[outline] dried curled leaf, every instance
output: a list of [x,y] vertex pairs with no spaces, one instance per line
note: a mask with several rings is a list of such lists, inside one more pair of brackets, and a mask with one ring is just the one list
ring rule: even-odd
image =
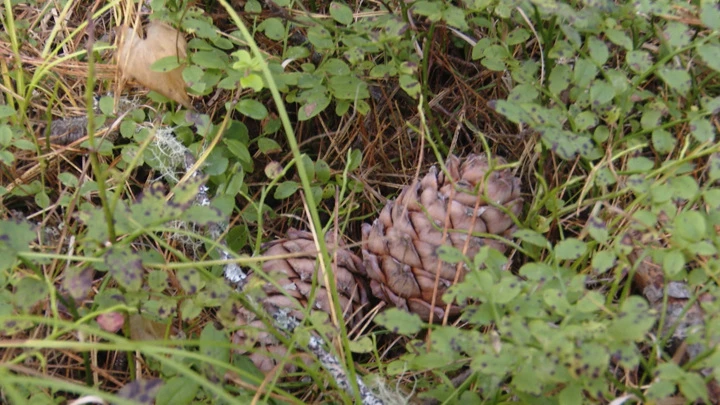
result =
[[180,60],[185,58],[187,44],[182,34],[170,26],[160,21],[151,21],[146,27],[146,38],[142,39],[133,28],[125,26],[120,28],[121,38],[117,53],[117,62],[123,79],[134,79],[142,85],[163,95],[179,103],[187,108],[192,108],[189,97],[185,89],[185,82],[182,76],[182,65],[166,72],[158,72],[151,70],[151,66],[158,60],[169,57],[175,57]]

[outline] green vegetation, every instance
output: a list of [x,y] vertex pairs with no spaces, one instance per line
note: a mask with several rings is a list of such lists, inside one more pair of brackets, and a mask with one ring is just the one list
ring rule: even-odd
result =
[[[55,404],[90,395],[118,404],[356,403],[361,399],[355,375],[387,403],[445,404],[718,403],[720,394],[720,154],[716,136],[720,106],[720,6],[712,1],[509,0],[428,0],[379,2],[172,0],[90,2],[85,0],[29,1],[6,0],[0,4],[0,299],[0,403]],[[334,308],[328,313],[299,308],[305,320],[285,331],[263,305],[263,284],[252,278],[241,292],[225,279],[229,262],[266,280],[262,245],[297,227],[320,234],[337,230],[350,250],[361,255],[361,226],[374,220],[387,202],[450,154],[467,157],[470,153],[502,156],[521,183],[524,206],[511,239],[491,235],[509,247],[506,254],[485,247],[471,258],[450,247],[437,252],[442,260],[466,266],[468,274],[444,295],[464,307],[461,317],[426,325],[417,315],[373,301],[358,327],[337,320],[342,294],[331,270],[312,278],[313,292],[326,284]],[[181,72],[186,90],[156,80],[152,92],[134,82],[122,85],[113,57],[122,27],[153,20],[177,28],[187,40],[187,56],[172,47],[149,67],[153,73]],[[266,350],[237,340],[238,328],[248,337],[271,333],[288,351],[271,372],[261,372],[249,355]],[[306,351],[319,335],[352,381],[351,388],[340,387],[336,375]],[[237,324],[240,307],[257,314],[261,327]],[[334,256],[324,237],[315,240],[327,271]],[[186,91],[193,99],[191,107],[171,91]]]

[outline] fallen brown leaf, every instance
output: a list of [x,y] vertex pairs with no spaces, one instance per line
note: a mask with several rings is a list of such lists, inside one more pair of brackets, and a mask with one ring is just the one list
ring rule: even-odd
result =
[[123,79],[134,79],[142,85],[163,95],[175,101],[188,108],[192,108],[190,99],[185,89],[185,82],[182,76],[182,66],[166,72],[151,71],[151,65],[162,58],[173,56],[182,59],[186,57],[186,50],[187,44],[182,34],[170,26],[160,21],[152,21],[145,27],[146,35],[145,39],[140,38],[133,28],[126,26],[120,27],[119,31],[122,36],[117,53],[117,62]]

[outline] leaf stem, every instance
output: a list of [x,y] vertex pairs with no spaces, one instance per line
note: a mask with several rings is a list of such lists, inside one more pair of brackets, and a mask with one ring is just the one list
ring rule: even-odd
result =
[[92,168],[96,181],[98,189],[98,193],[108,229],[109,241],[112,244],[116,239],[113,217],[108,202],[105,183],[106,179],[105,172],[100,166],[97,145],[95,137],[94,102],[95,72],[94,55],[93,50],[95,30],[94,29],[95,25],[92,17],[88,17],[88,24],[87,54],[88,60],[88,77],[85,92],[85,97],[87,112],[87,132],[89,147],[89,154]]

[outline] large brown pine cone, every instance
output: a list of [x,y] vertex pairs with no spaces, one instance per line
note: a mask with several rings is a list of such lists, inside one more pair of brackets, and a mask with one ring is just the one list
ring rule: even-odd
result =
[[[315,262],[318,255],[316,245],[310,232],[289,229],[285,238],[270,242],[263,246],[263,256],[293,256],[273,259],[264,262],[262,268],[284,291],[297,300],[302,307],[306,307],[311,293],[313,275],[319,267]],[[333,261],[332,265],[343,314],[337,314],[343,317],[347,326],[351,328],[361,320],[368,301],[366,289],[359,276],[365,277],[365,271],[361,259],[350,251],[344,248],[342,242],[335,243],[333,233],[329,231],[326,236],[326,242]],[[265,325],[252,311],[242,308],[237,311],[237,325],[241,327],[233,336],[233,343],[243,348],[239,352],[246,353],[260,370],[267,373],[272,370],[287,350],[273,335],[266,331]],[[264,294],[260,299],[263,307],[271,314],[279,310],[288,312],[292,316],[299,320],[303,319],[302,308],[298,307],[295,301],[279,291],[273,284],[267,281],[261,281]],[[318,285],[313,308],[328,314],[332,312],[330,293],[325,287],[325,282],[322,273],[317,274]],[[294,367],[288,366],[285,371],[292,371]],[[252,275],[257,281],[261,278],[257,275]]]
[[[364,264],[371,281],[371,287],[373,294],[384,301],[417,314],[427,321],[432,310],[434,320],[442,319],[445,313],[445,304],[441,297],[455,279],[462,280],[464,272],[456,276],[457,265],[439,261],[436,251],[440,245],[451,245],[463,251],[467,242],[466,256],[473,257],[485,244],[503,252],[506,246],[499,241],[484,237],[478,234],[494,234],[508,238],[514,229],[514,223],[510,216],[498,208],[489,205],[483,194],[487,192],[488,199],[512,212],[516,216],[521,213],[520,181],[508,170],[494,171],[488,175],[489,165],[486,155],[471,155],[463,160],[451,155],[448,159],[446,165],[449,176],[434,166],[419,183],[404,188],[395,201],[389,201],[372,225],[364,224],[362,231]],[[436,275],[439,271],[439,279],[435,307],[431,306]],[[459,306],[451,305],[449,316],[457,316],[460,310]],[[447,235],[443,242],[443,228],[447,228]],[[504,164],[504,160],[498,157],[495,163]]]

